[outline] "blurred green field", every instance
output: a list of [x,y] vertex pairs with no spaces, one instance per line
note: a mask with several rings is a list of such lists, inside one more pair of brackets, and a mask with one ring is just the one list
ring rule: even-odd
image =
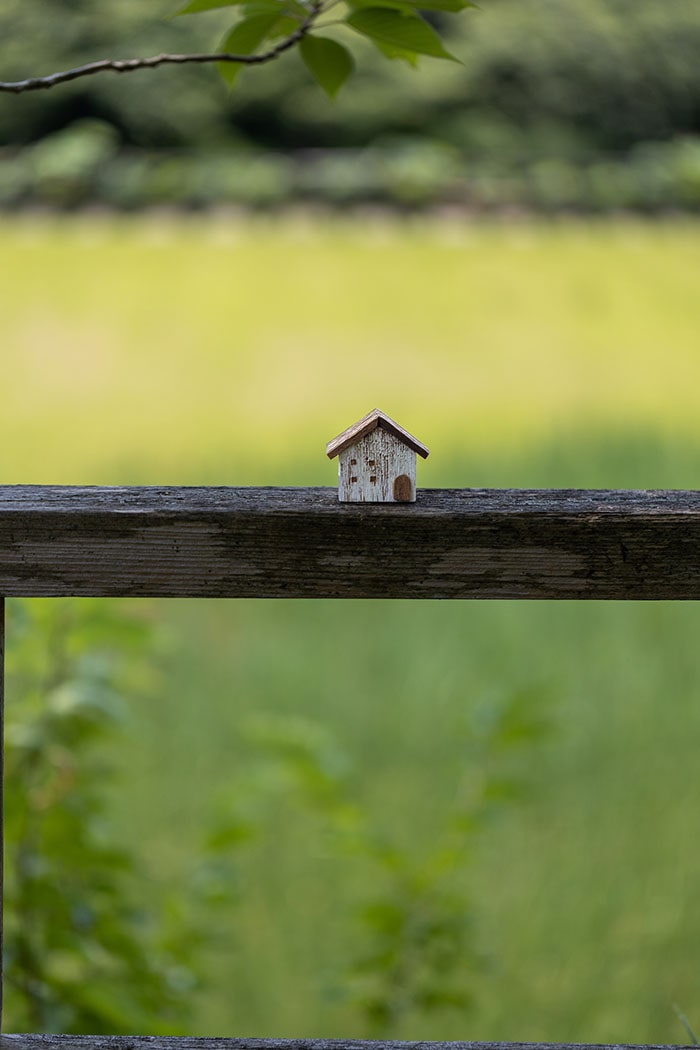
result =
[[[303,216],[262,220],[25,220],[3,224],[2,347],[3,410],[0,425],[3,483],[334,484],[324,441],[377,403],[432,448],[418,485],[698,487],[700,468],[697,392],[700,387],[700,226],[689,224],[503,224],[463,227],[444,219],[400,225],[381,216],[331,223]],[[530,796],[488,826],[467,877],[482,962],[473,974],[474,1010],[409,1021],[396,1037],[653,1042],[684,1042],[674,1003],[700,1024],[700,851],[695,834],[700,795],[696,740],[700,738],[700,614],[695,604],[512,603],[154,602],[170,640],[163,693],[152,705],[135,707],[133,740],[125,753],[113,818],[124,835],[138,844],[152,874],[145,897],[177,885],[197,844],[200,822],[242,761],[240,728],[254,712],[318,719],[334,734],[390,834],[421,849],[430,841],[464,771],[466,735],[474,710],[520,690],[544,694],[554,730],[525,757]],[[192,1010],[191,1034],[363,1035],[353,1009],[328,993],[329,977],[353,939],[348,914],[356,889],[320,842],[301,851],[281,817],[244,879],[246,906],[236,910],[219,955],[217,980]],[[361,659],[347,661],[346,637],[362,638]]]

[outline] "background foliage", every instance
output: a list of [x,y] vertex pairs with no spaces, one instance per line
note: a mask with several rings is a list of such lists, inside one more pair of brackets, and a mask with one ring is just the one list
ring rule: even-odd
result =
[[[132,910],[129,939],[166,981],[159,1005],[138,1000],[114,960],[90,957],[90,929],[79,930],[78,973],[121,975],[117,1022],[151,1032],[168,1025],[194,1034],[367,1035],[371,1002],[391,1002],[391,969],[366,969],[381,945],[388,961],[406,944],[395,910],[366,908],[374,902],[398,901],[398,918],[416,910],[417,878],[428,878],[466,798],[475,800],[479,820],[461,842],[467,854],[435,884],[427,916],[449,918],[461,941],[450,976],[467,1005],[391,1010],[395,1036],[665,1043],[686,1039],[671,1006],[678,1002],[697,1029],[700,852],[692,830],[700,803],[698,607],[692,603],[243,602],[139,603],[140,637],[158,625],[154,655],[112,637],[107,679],[123,702],[123,720],[90,735],[85,761],[113,769],[98,781],[103,808],[94,818],[128,858],[128,869],[109,873]],[[150,217],[5,218],[0,228],[6,267],[2,319],[4,407],[0,422],[3,479],[9,483],[334,484],[324,442],[376,401],[430,446],[419,486],[696,487],[700,445],[697,418],[700,241],[694,222],[460,224],[420,219],[313,222],[306,216],[236,221]],[[10,607],[11,644],[43,679],[47,655],[37,629],[63,605],[48,601],[32,621]],[[506,750],[492,744],[508,711],[527,722],[546,718],[552,731]],[[53,718],[57,698],[48,690],[22,713],[17,666],[8,695],[8,724]],[[76,613],[71,669],[104,694],[104,656],[94,666]],[[517,797],[483,808],[479,785],[514,780]],[[359,840],[386,847],[402,862],[394,869],[352,845]],[[172,1004],[172,969],[196,982]],[[16,999],[7,1025],[29,1024]],[[58,765],[46,780],[66,794]],[[72,727],[81,705],[59,711]],[[347,383],[348,355],[362,381]],[[340,820],[348,801],[356,817]],[[174,928],[186,936],[171,948]]]
[[12,699],[6,725],[6,836],[4,956],[7,1012],[12,1030],[107,1033],[135,1029],[169,1032],[187,1015],[186,996],[194,991],[199,933],[192,919],[193,901],[161,901],[157,909],[139,903],[139,871],[133,855],[116,841],[109,824],[107,799],[113,752],[127,739],[122,728],[127,708],[122,693],[145,700],[155,684],[138,658],[147,644],[153,658],[156,640],[144,616],[109,603],[88,600],[80,602],[13,601],[9,603],[7,686]]
[[[542,0],[489,0],[482,10],[447,16],[431,12],[463,66],[421,58],[419,74],[401,62],[388,62],[357,36],[359,68],[332,104],[313,86],[299,56],[292,53],[268,68],[243,71],[230,95],[211,68],[187,68],[78,82],[48,93],[0,99],[0,142],[6,144],[0,168],[0,198],[7,206],[34,200],[71,207],[94,199],[122,209],[161,203],[201,207],[225,203],[259,206],[302,200],[338,205],[376,201],[414,208],[441,201],[471,208],[622,209],[697,208],[700,197],[700,90],[695,66],[700,46],[700,12],[694,0]],[[221,11],[168,21],[173,4],[124,1],[95,17],[92,3],[55,0],[48,20],[44,0],[7,0],[0,15],[0,68],[6,78],[51,71],[91,58],[213,46],[232,15]]]
[[539,698],[514,696],[478,713],[464,743],[471,766],[461,774],[453,805],[442,815],[440,833],[432,847],[401,846],[363,802],[348,759],[327,729],[310,720],[268,715],[249,720],[241,735],[247,758],[227,779],[185,884],[169,898],[139,902],[138,887],[144,876],[134,852],[121,844],[109,822],[109,762],[130,737],[115,730],[128,708],[118,691],[129,693],[129,702],[152,700],[154,671],[144,673],[145,654],[153,661],[158,649],[147,606],[95,601],[11,601],[7,684],[14,701],[6,728],[7,808],[6,923],[4,953],[8,991],[6,1007],[11,1031],[82,1033],[186,1033],[198,991],[212,984],[206,958],[224,943],[219,924],[228,925],[241,903],[241,852],[261,839],[253,860],[264,864],[264,853],[277,846],[275,830],[282,819],[296,829],[296,849],[322,841],[328,862],[343,866],[361,888],[349,924],[358,928],[361,952],[354,960],[339,955],[323,979],[336,998],[350,1002],[366,1035],[379,1038],[422,1016],[469,1009],[477,956],[473,927],[474,910],[463,882],[481,825],[494,809],[521,796],[522,787],[505,755],[542,735]]

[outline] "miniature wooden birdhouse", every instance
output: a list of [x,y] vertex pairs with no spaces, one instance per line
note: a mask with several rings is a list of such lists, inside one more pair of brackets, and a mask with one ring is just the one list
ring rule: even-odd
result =
[[429,453],[428,449],[379,409],[374,409],[327,444],[328,458],[338,456],[339,500],[345,502],[414,502],[416,498],[416,453],[426,459]]

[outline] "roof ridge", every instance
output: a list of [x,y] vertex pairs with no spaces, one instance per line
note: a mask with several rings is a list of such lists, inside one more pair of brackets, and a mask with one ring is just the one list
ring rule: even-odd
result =
[[379,408],[375,408],[327,443],[326,455],[332,459],[342,451],[379,427],[388,431],[423,458],[427,458],[430,450]]

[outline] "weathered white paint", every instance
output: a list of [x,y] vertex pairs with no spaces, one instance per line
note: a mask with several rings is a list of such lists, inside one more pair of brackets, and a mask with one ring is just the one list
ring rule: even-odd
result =
[[416,453],[390,432],[379,427],[354,444],[340,452],[338,456],[339,500],[343,502],[397,502],[394,495],[394,483],[397,477],[405,474],[410,480],[410,498],[404,502],[414,502],[416,498]]

